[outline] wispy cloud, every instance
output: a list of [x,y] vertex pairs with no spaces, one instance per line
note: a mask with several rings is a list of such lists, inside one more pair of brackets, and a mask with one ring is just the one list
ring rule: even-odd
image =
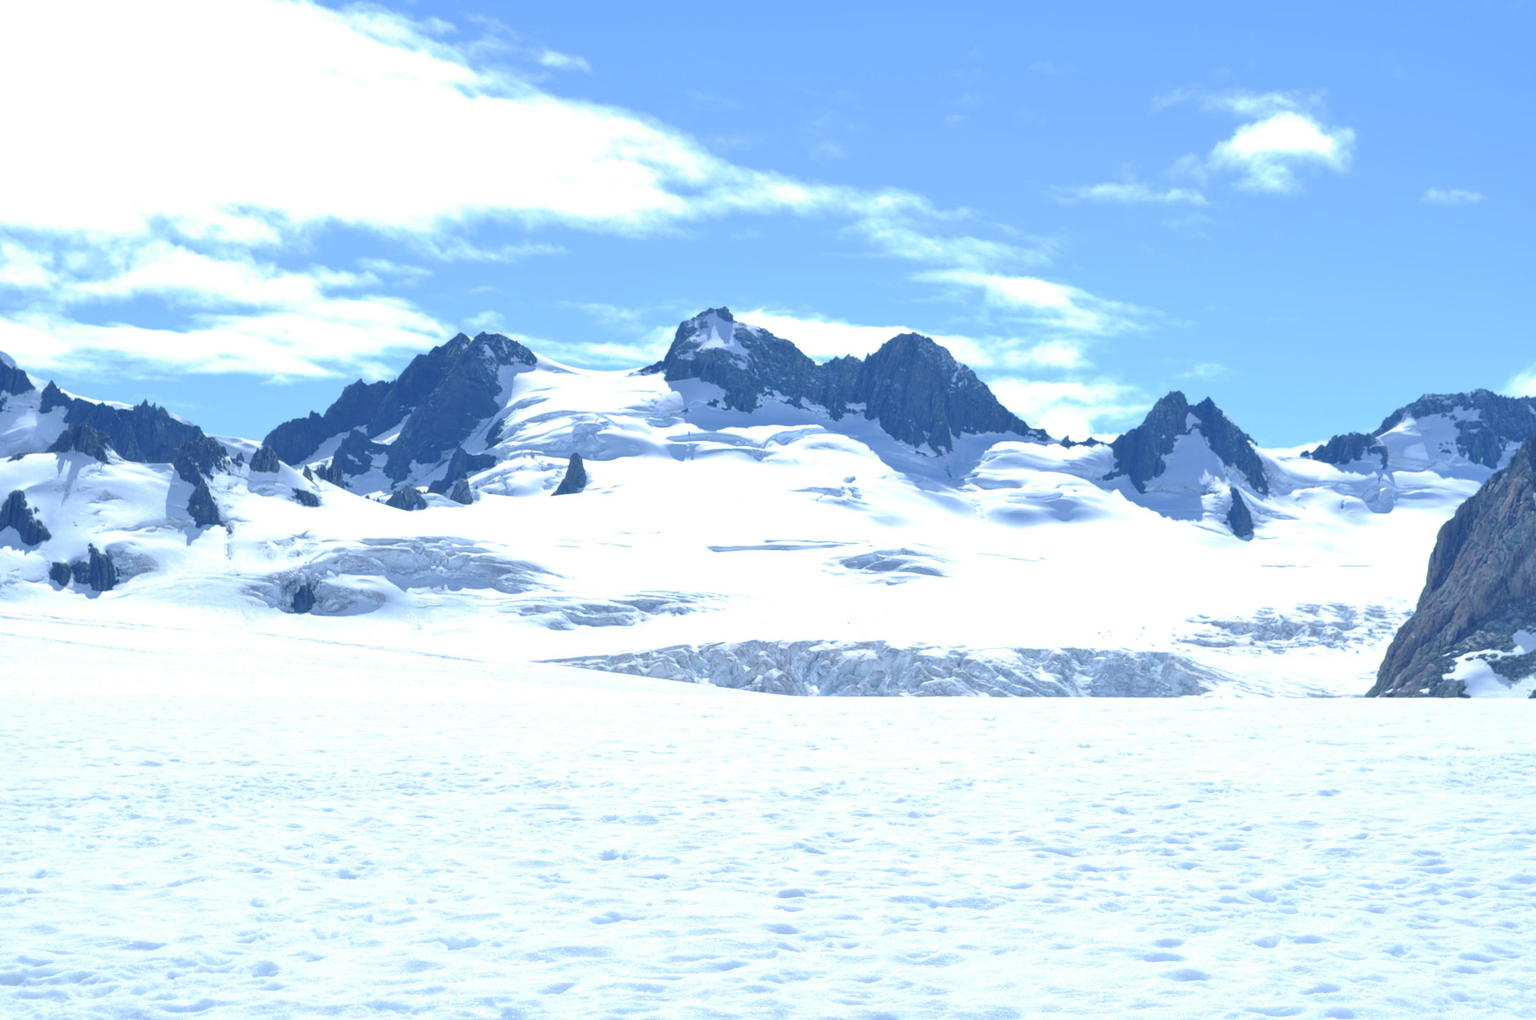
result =
[[590,63],[583,57],[564,53],[550,49],[544,49],[537,56],[537,61],[540,66],[553,70],[564,71],[576,71],[590,73],[592,69]]
[[1093,336],[1108,336],[1141,329],[1155,313],[1131,304],[1103,298],[1077,287],[1036,277],[999,274],[963,269],[931,271],[920,275],[921,279],[962,289],[980,291],[983,300],[993,306],[1013,313],[1021,319],[1047,329]]
[[1420,201],[1428,204],[1449,205],[1461,205],[1481,203],[1486,200],[1486,196],[1479,191],[1467,189],[1430,187],[1421,195]]
[[1055,195],[1059,202],[1096,202],[1105,203],[1202,206],[1208,204],[1205,196],[1198,190],[1174,187],[1163,189],[1158,189],[1139,182],[1109,182],[1062,189]]

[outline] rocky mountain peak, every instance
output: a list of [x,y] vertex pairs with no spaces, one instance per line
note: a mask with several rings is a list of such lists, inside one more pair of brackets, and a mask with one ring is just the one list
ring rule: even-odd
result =
[[956,437],[964,434],[1009,433],[1040,440],[1049,438],[1006,410],[983,383],[940,344],[918,333],[904,333],[890,339],[865,359],[846,355],[818,365],[791,342],[760,328],[736,321],[724,307],[707,310],[680,324],[665,358],[647,371],[661,371],[668,382],[695,380],[714,384],[724,391],[720,402],[728,409],[752,412],[770,395],[796,406],[818,405],[836,421],[852,410],[877,423],[889,434],[908,445],[946,452],[953,449]]
[[[499,410],[504,370],[523,371],[537,366],[537,356],[521,343],[500,333],[481,333],[472,338],[461,332],[445,343],[415,357],[394,381],[353,382],[323,414],[312,413],[276,426],[264,440],[285,462],[296,464],[312,459],[323,444],[341,435],[332,465],[342,478],[367,473],[382,456],[382,469],[391,480],[402,481],[415,463],[434,463],[464,444],[476,427]],[[372,441],[399,426],[399,435],[387,446]]]
[[1126,432],[1111,443],[1116,467],[1106,476],[1106,480],[1127,476],[1138,492],[1145,493],[1148,482],[1163,474],[1167,467],[1165,457],[1173,451],[1178,439],[1198,431],[1206,444],[1225,466],[1240,471],[1254,491],[1266,496],[1269,491],[1268,477],[1251,437],[1237,427],[1209,396],[1192,407],[1182,391],[1174,390],[1158,400],[1140,425]]

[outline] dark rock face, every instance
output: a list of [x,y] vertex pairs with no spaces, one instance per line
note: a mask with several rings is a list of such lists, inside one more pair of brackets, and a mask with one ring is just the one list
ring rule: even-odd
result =
[[[427,353],[416,357],[394,382],[353,383],[324,414],[314,414],[279,425],[265,439],[288,464],[308,460],[328,438],[349,430],[367,440],[406,422],[394,442],[368,452],[385,455],[384,472],[395,481],[405,478],[413,463],[433,463],[468,439],[478,424],[497,412],[502,368],[527,369],[538,364],[535,355],[521,344],[502,335],[482,333],[471,339],[462,333]],[[356,458],[334,461],[345,475],[361,474]]]
[[272,447],[282,461],[295,464],[308,460],[326,439],[343,432],[358,428],[366,429],[377,413],[389,391],[390,383],[381,381],[369,384],[359,380],[344,388],[342,393],[323,415],[312,412],[304,418],[290,420],[274,428],[265,439],[263,445]]
[[[1458,656],[1472,651],[1511,649],[1516,630],[1536,630],[1536,439],[1527,439],[1516,452],[1508,465],[1487,481],[1441,528],[1429,563],[1426,583],[1414,613],[1395,637],[1380,668],[1370,696],[1458,696],[1464,693],[1464,682],[1446,679]],[[1490,662],[1497,673],[1501,663]]]
[[560,495],[573,494],[582,492],[588,483],[588,476],[584,466],[584,462],[579,453],[571,453],[566,471],[553,495]]
[[216,440],[206,436],[200,436],[183,445],[175,454],[173,465],[178,477],[191,484],[198,485],[213,477],[218,472],[231,470],[231,462],[223,446]]
[[37,517],[33,508],[28,504],[24,492],[14,489],[0,506],[0,531],[10,528],[16,529],[23,544],[29,546],[36,546],[48,540],[53,536]]
[[103,433],[111,447],[125,460],[147,463],[163,463],[171,461],[179,450],[189,442],[207,438],[199,427],[178,420],[162,408],[145,402],[127,409],[67,396],[50,381],[41,397],[40,410],[44,413],[58,407],[66,408],[64,419],[66,426],[87,426]]
[[199,478],[187,505],[188,512],[197,527],[202,528],[222,525],[224,522],[206,482]]
[[281,460],[275,448],[264,442],[253,455],[250,462],[250,468],[253,473],[275,473],[281,469]]
[[335,483],[345,485],[344,477],[360,475],[372,470],[375,456],[386,453],[388,447],[372,442],[362,430],[358,429],[351,432],[343,439],[333,455],[330,466],[336,474]]
[[86,425],[73,425],[66,428],[49,448],[47,452],[54,453],[80,452],[104,463],[108,461],[110,447],[107,435],[96,428]]
[[447,493],[448,498],[462,505],[469,505],[475,502],[475,495],[466,478],[460,478],[455,481]]
[[1226,466],[1240,470],[1256,492],[1266,496],[1269,491],[1268,477],[1251,438],[1231,422],[1209,397],[1192,407],[1182,392],[1172,391],[1157,402],[1140,425],[1124,433],[1110,444],[1115,456],[1115,469],[1106,476],[1106,480],[1127,476],[1138,492],[1145,492],[1147,482],[1161,475],[1167,466],[1163,457],[1172,451],[1178,438],[1198,427],[1207,444]]
[[1383,470],[1387,465],[1388,453],[1375,436],[1356,432],[1335,435],[1325,443],[1309,451],[1303,452],[1301,456],[1338,466],[1349,464],[1373,457],[1379,459]]
[[709,309],[680,325],[664,360],[644,371],[661,372],[669,382],[694,379],[721,387],[725,408],[754,411],[765,397],[776,394],[794,406],[812,404],[825,408],[835,420],[856,411],[902,442],[948,453],[959,435],[1007,432],[1038,440],[1049,438],[1006,410],[979,379],[930,338],[911,333],[895,336],[867,358],[840,357],[819,365],[792,344],[762,329],[737,323],[727,308]]
[[35,387],[28,375],[2,354],[0,354],[0,395],[10,394],[19,395],[32,391]]
[[320,506],[320,500],[318,496],[311,492],[301,489],[295,489],[293,492],[293,499],[300,504],[306,507],[312,508]]
[[877,421],[888,434],[915,447],[925,443],[937,451],[953,450],[953,440],[961,434],[1012,433],[1039,439],[1048,438],[1005,409],[969,368],[958,363],[944,348],[925,336],[909,333],[893,338],[863,361],[850,403],[865,403],[865,417]]
[[1248,540],[1254,536],[1254,523],[1250,511],[1238,490],[1234,487],[1229,487],[1231,504],[1226,517],[1227,523],[1233,534],[1240,539]]
[[447,494],[460,480],[467,480],[468,476],[494,466],[497,462],[494,456],[488,454],[468,455],[462,447],[457,447],[450,459],[442,477],[429,485],[429,491],[438,494]]
[[99,593],[114,589],[118,581],[118,572],[110,557],[98,551],[94,545],[89,545],[87,559],[69,564],[71,576],[76,585],[84,585]]
[[386,505],[400,510],[413,511],[427,509],[427,503],[419,490],[412,486],[400,486],[395,489],[387,501]]

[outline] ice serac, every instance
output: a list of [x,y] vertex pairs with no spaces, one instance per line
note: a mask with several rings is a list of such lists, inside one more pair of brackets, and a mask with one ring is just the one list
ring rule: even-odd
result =
[[[1527,438],[1503,469],[1491,477],[1442,527],[1429,561],[1426,582],[1414,612],[1390,644],[1370,696],[1460,696],[1468,693],[1469,664],[1492,683],[1514,684],[1536,673],[1536,659],[1529,634],[1536,633],[1536,440]],[[1480,663],[1467,663],[1465,657],[1486,653]]]
[[39,412],[45,414],[54,409],[63,408],[65,425],[90,427],[105,435],[110,446],[124,459],[144,463],[163,463],[171,461],[185,444],[205,437],[201,429],[172,415],[164,409],[145,401],[130,408],[126,408],[70,396],[51,382],[42,391]]
[[905,647],[878,641],[846,642],[805,640],[792,642],[754,641],[673,646],[632,653],[554,660],[566,665],[761,692],[801,696],[1171,697],[1200,694],[1226,683],[1227,676],[1172,653],[1072,648],[1048,649],[1013,648],[981,650],[927,646]]
[[1045,441],[1048,436],[1005,409],[973,372],[932,339],[912,332],[894,337],[866,358],[844,356],[818,365],[792,343],[761,328],[737,322],[727,307],[707,310],[680,324],[665,358],[646,371],[661,371],[666,381],[700,380],[720,387],[725,408],[751,413],[766,399],[781,399],[794,406],[814,405],[825,409],[835,420],[856,412],[905,444],[948,453],[960,435],[998,433]]
[[341,440],[333,453],[333,476],[344,480],[378,469],[392,482],[406,481],[416,465],[436,465],[452,452],[465,446],[499,410],[505,372],[529,370],[538,364],[535,355],[523,345],[501,334],[481,333],[472,339],[463,333],[417,358],[392,382],[352,383],[323,414],[313,414],[278,425],[265,439],[287,463],[298,464],[315,459],[326,442]]
[[1431,470],[1439,473],[1479,479],[1501,466],[1524,440],[1536,434],[1536,397],[1509,397],[1484,389],[1461,393],[1428,394],[1394,411],[1370,434],[1345,432],[1303,455],[1342,467],[1379,458],[1382,470]]

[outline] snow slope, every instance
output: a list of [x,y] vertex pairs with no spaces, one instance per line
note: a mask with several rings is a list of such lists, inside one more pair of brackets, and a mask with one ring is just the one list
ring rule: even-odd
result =
[[26,668],[2,673],[0,801],[7,805],[0,878],[0,1015],[49,1020],[164,1016],[526,1018],[656,1017],[915,1018],[1145,1017],[1470,1018],[1527,1016],[1536,997],[1536,831],[1528,811],[1529,723],[1506,704],[1340,700],[790,699],[524,663],[511,640],[472,655],[397,647],[383,626],[366,643],[216,627],[195,609],[177,626],[126,623],[103,611],[106,597],[50,619],[35,605],[0,609],[0,644]]
[[[572,659],[611,669],[652,672],[659,652],[745,678],[755,660],[790,661],[801,647],[831,648],[822,676],[854,676],[871,653],[882,660],[879,692],[1106,692],[1167,662],[1196,680],[1171,684],[1169,693],[1357,695],[1367,690],[1390,636],[1410,611],[1437,528],[1493,469],[1467,461],[1362,461],[1339,466],[1286,450],[1258,450],[1207,401],[1195,407],[1210,420],[1179,417],[1160,464],[1128,482],[1110,445],[1056,445],[1031,432],[951,432],[946,448],[900,442],[880,422],[915,428],[905,404],[881,420],[754,390],[751,411],[734,409],[719,385],[652,371],[589,372],[539,358],[506,337],[484,336],[444,345],[461,359],[439,373],[492,409],[450,453],[437,426],[409,414],[361,440],[370,468],[343,478],[353,490],[321,480],[344,436],[323,440],[306,464],[256,471],[256,443],[224,440],[238,462],[206,483],[223,524],[199,528],[189,508],[194,487],[169,466],[46,452],[46,429],[14,398],[0,473],[0,498],[19,490],[53,537],[35,548],[0,530],[0,604],[34,604],[61,614],[88,600],[114,620],[152,620],[194,605],[217,609],[230,628],[273,627],[298,635],[367,644],[382,626],[410,635],[415,647],[449,653],[504,643],[526,661]],[[402,437],[438,460],[411,463],[404,485],[440,484],[457,456],[472,504],[425,492],[419,512],[381,505],[393,484],[387,450]],[[55,564],[81,562],[93,546],[118,566],[119,586],[105,593],[48,582]],[[941,371],[969,388],[948,421],[992,421],[991,397],[967,370]],[[551,498],[572,454],[582,455],[590,481],[583,492]],[[732,332],[795,364],[793,346],[737,323]],[[1251,542],[1235,538],[1227,514],[1238,491],[1255,523]],[[413,407],[458,406],[420,383]],[[329,418],[295,424],[310,440]],[[388,405],[386,389],[348,389]],[[793,689],[856,689],[840,680]],[[907,338],[907,348],[933,357],[921,338]]]

